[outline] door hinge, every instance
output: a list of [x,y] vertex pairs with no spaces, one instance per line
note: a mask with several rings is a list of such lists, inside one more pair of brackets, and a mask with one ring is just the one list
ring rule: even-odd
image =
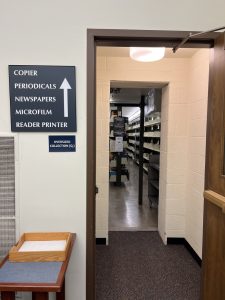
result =
[[95,190],[95,194],[98,194],[99,193],[99,189],[96,185]]

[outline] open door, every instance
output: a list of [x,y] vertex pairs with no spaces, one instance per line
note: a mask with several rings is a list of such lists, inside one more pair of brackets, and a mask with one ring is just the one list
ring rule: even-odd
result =
[[225,299],[225,212],[225,170],[224,166],[225,152],[224,142],[225,130],[225,36],[222,32],[220,37],[215,40],[215,45],[211,55],[209,85],[209,97],[208,114],[207,137],[206,176],[206,190],[204,194],[205,201],[204,214],[203,256],[202,296],[202,300],[218,300]]

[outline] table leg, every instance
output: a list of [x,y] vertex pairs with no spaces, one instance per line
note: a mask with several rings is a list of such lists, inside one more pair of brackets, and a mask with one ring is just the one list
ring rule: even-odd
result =
[[47,300],[49,299],[48,294],[48,292],[32,292],[32,300]]
[[3,291],[5,292],[1,292],[1,300],[15,300],[15,292],[9,292]]
[[65,300],[65,282],[64,280],[61,291],[56,293],[56,300]]

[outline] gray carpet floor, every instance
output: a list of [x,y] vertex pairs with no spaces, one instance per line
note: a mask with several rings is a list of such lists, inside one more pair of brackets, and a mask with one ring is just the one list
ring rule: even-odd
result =
[[157,232],[110,232],[109,238],[110,242],[110,246],[97,245],[96,253],[97,275],[96,289],[97,293],[96,296],[97,300],[195,300],[199,299],[200,293],[200,275],[201,269],[183,245],[171,245],[165,246],[162,242]]

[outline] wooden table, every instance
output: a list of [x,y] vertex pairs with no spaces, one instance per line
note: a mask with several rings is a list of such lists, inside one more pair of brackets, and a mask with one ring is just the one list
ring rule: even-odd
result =
[[32,292],[32,300],[48,300],[48,292],[56,292],[56,300],[65,300],[65,275],[71,254],[76,235],[73,234],[68,253],[66,260],[63,262],[39,262],[31,263],[9,262],[8,255],[0,265],[0,284],[1,300],[15,300],[15,292],[21,291],[26,292]]

